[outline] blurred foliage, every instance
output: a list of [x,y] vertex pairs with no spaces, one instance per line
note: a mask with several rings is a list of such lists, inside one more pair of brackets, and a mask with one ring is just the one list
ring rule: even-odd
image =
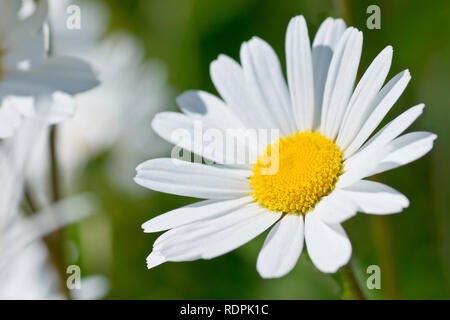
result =
[[[301,13],[306,17],[311,39],[324,17],[328,16],[341,17],[364,32],[363,54],[359,71],[360,76],[378,52],[388,45],[393,45],[395,53],[389,78],[407,67],[412,73],[412,82],[388,116],[389,120],[414,104],[424,102],[427,106],[423,115],[413,126],[413,130],[427,130],[437,133],[439,137],[433,151],[421,160],[402,168],[381,175],[374,178],[401,190],[411,201],[411,205],[401,214],[389,216],[371,216],[360,214],[344,224],[353,245],[353,255],[361,280],[365,283],[367,266],[374,264],[380,265],[382,270],[382,289],[368,292],[371,298],[437,299],[450,298],[450,241],[449,192],[450,178],[448,166],[450,159],[449,93],[450,83],[450,1],[399,0],[395,1],[312,1],[226,0],[222,1],[198,0],[104,0],[111,11],[110,30],[126,29],[143,41],[149,58],[159,58],[168,65],[170,83],[175,86],[178,93],[188,89],[199,89],[215,92],[209,77],[209,65],[221,52],[238,60],[240,44],[256,35],[268,41],[274,48],[284,64],[284,37],[289,18]],[[88,273],[101,272],[111,278],[112,288],[108,298],[143,299],[298,299],[340,298],[336,276],[322,274],[314,268],[304,251],[295,269],[284,278],[273,280],[262,280],[256,272],[256,257],[264,239],[263,235],[234,252],[213,260],[181,263],[168,263],[147,271],[145,260],[158,234],[144,234],[140,227],[144,221],[194,200],[148,191],[147,197],[138,198],[125,195],[108,181],[108,173],[104,168],[105,154],[91,162],[84,171],[82,189],[91,190],[100,196],[104,206],[104,212],[99,214],[111,218],[112,264],[102,264],[101,256],[85,259],[79,261]],[[375,3],[381,7],[381,30],[368,30],[366,26],[367,6]],[[166,108],[175,110],[175,96],[172,105]],[[94,236],[92,242],[101,241]]]

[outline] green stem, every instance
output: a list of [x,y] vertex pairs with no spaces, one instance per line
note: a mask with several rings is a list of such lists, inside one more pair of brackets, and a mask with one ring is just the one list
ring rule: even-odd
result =
[[355,273],[352,265],[350,261],[347,265],[342,268],[341,269],[342,276],[347,290],[350,291],[352,298],[358,300],[367,300],[367,299],[359,283]]
[[[46,236],[44,240],[50,252],[51,258],[56,268],[60,278],[60,286],[67,299],[70,299],[70,292],[66,285],[66,265],[64,256],[63,239],[60,230],[57,230]],[[49,137],[50,166],[50,178],[52,190],[52,202],[57,203],[61,198],[60,188],[59,169],[57,154],[57,127],[52,125]]]
[[58,202],[61,198],[60,189],[59,168],[57,156],[57,148],[56,144],[57,136],[57,127],[53,125],[50,132],[49,141],[50,149],[51,172],[50,171],[51,176],[52,192],[52,200],[54,203]]
[[26,184],[24,190],[24,199],[25,203],[27,206],[27,213],[31,215],[32,214],[36,213],[38,211],[38,207],[35,201],[30,188],[29,185]]

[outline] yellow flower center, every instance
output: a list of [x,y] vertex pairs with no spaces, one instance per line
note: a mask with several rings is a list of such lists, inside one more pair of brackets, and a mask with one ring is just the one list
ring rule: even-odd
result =
[[343,153],[333,141],[318,132],[305,131],[301,133],[297,131],[294,135],[280,138],[272,144],[262,153],[254,164],[252,170],[253,174],[250,178],[250,186],[253,190],[251,195],[257,200],[258,204],[265,207],[269,210],[291,214],[305,214],[312,209],[319,202],[321,198],[329,194],[334,188],[339,176],[342,172],[343,166]]

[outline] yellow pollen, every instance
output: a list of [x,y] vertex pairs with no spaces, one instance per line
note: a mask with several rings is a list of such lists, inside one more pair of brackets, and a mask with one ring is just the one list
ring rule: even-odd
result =
[[319,202],[321,198],[329,194],[334,188],[339,176],[342,172],[343,166],[343,153],[333,141],[318,132],[305,131],[301,133],[297,132],[292,136],[290,135],[279,139],[272,144],[261,154],[253,166],[249,185],[253,189],[252,196],[257,200],[258,204],[270,210],[290,214],[305,214],[312,209]]

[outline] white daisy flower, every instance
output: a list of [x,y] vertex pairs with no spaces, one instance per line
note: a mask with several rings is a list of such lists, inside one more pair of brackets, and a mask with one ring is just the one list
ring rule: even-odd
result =
[[47,0],[39,0],[35,7],[31,1],[6,0],[0,0],[0,134],[0,138],[11,137],[21,125],[23,116],[28,117],[36,115],[35,104],[35,99],[45,95],[51,96],[55,101],[56,107],[63,108],[59,118],[49,119],[51,123],[59,122],[74,114],[74,104],[67,101],[71,95],[88,90],[97,85],[98,81],[90,65],[78,59],[65,56],[48,56],[49,36],[46,20],[48,15],[48,5]]
[[[3,187],[0,197],[0,284],[0,299],[57,299],[65,297],[61,291],[61,284],[56,271],[50,263],[48,252],[41,238],[54,231],[88,216],[97,210],[96,200],[91,195],[79,195],[64,199],[28,216],[22,212],[20,204],[22,199],[27,166],[36,146],[36,142],[44,132],[46,125],[40,118],[35,119],[27,119],[22,127],[14,137],[0,143],[0,177]],[[85,294],[94,293],[95,288],[91,285],[92,290],[85,290]]]
[[[322,23],[311,46],[305,20],[301,15],[290,20],[286,35],[287,85],[278,59],[272,48],[260,38],[253,38],[240,47],[241,65],[222,55],[211,64],[211,76],[214,84],[224,101],[204,92],[186,92],[177,100],[184,114],[174,113],[157,114],[151,125],[159,135],[173,143],[179,142],[173,131],[181,128],[194,136],[195,123],[200,120],[205,128],[262,128],[279,129],[281,137],[268,145],[256,162],[233,166],[220,159],[234,157],[227,154],[209,153],[203,156],[219,163],[212,165],[169,159],[156,159],[145,162],[138,166],[135,182],[153,190],[185,196],[207,199],[169,212],[151,219],[142,226],[145,232],[169,230],[157,239],[147,260],[148,267],[152,268],[166,261],[185,261],[214,258],[229,252],[248,242],[272,226],[257,259],[257,270],[263,278],[276,278],[287,274],[295,265],[303,249],[303,240],[313,264],[322,272],[333,273],[349,262],[353,248],[341,224],[358,212],[376,214],[390,214],[400,212],[409,205],[408,199],[402,194],[388,186],[365,178],[406,164],[419,158],[431,150],[436,135],[426,132],[414,132],[401,135],[423,111],[423,104],[410,108],[373,135],[372,134],[404,90],[411,77],[406,69],[383,86],[391,64],[392,49],[389,45],[375,58],[353,90],[362,49],[362,33],[353,27],[347,28],[342,20],[329,18]],[[275,174],[262,174],[272,150],[278,150],[279,167]],[[204,141],[194,139],[180,146],[196,153],[201,153]]]

